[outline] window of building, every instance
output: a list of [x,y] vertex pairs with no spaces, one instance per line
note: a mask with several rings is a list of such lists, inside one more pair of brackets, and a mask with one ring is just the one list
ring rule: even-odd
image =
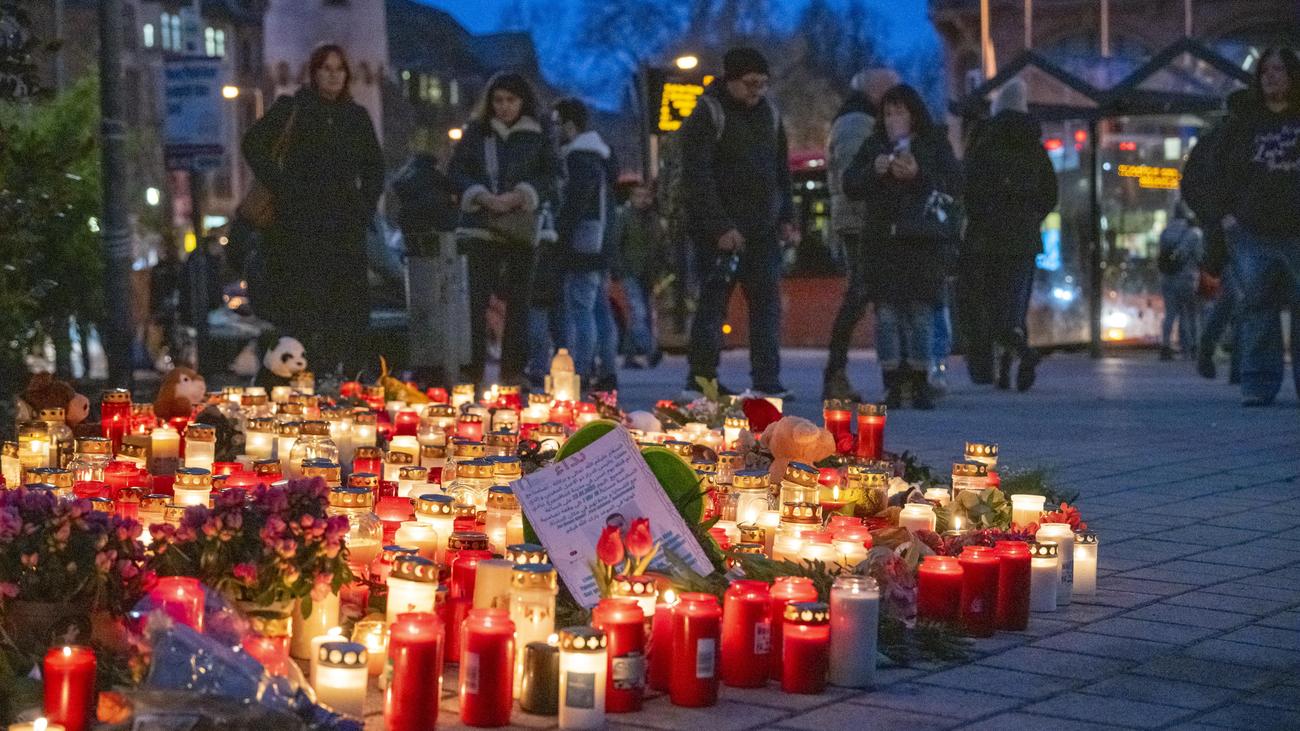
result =
[[161,16],[161,45],[164,50],[176,52],[183,50],[183,44],[181,28],[181,20],[179,14],[163,12]]
[[204,31],[205,52],[208,57],[225,57],[225,33],[223,29],[208,27]]
[[153,48],[155,45],[155,26],[151,23],[145,23],[142,27],[142,41],[145,48]]
[[425,74],[420,74],[418,82],[417,95],[420,100],[427,103],[436,105],[441,103],[443,98],[443,88],[441,80],[436,76]]
[[451,79],[448,84],[448,103],[453,106],[458,106],[460,103],[459,85],[456,79]]

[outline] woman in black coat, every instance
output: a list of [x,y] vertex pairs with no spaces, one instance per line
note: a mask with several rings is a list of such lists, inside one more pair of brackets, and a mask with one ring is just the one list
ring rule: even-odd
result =
[[368,111],[350,99],[350,71],[342,48],[326,44],[313,52],[308,65],[310,83],[291,97],[281,97],[247,133],[242,144],[244,155],[257,180],[272,192],[275,219],[267,233],[263,256],[269,286],[267,308],[260,315],[303,342],[317,372],[353,374],[367,365],[369,313],[365,240],[384,182],[383,159]]
[[[448,176],[461,194],[461,218],[457,230],[461,250],[468,258],[472,352],[466,378],[476,383],[483,378],[487,346],[487,311],[493,294],[504,300],[506,309],[500,356],[500,381],[513,384],[523,383],[528,341],[529,296],[533,283],[538,213],[543,202],[551,200],[560,165],[551,139],[539,120],[536,96],[528,81],[516,73],[499,73],[490,81],[472,121],[467,126],[449,161]],[[558,297],[558,280],[551,286]]]
[[846,195],[865,202],[863,237],[868,286],[876,304],[876,346],[886,389],[886,402],[893,407],[899,406],[905,383],[911,382],[914,406],[924,409],[934,408],[928,379],[934,328],[934,306],[940,301],[945,274],[945,249],[953,234],[956,212],[950,197],[958,187],[958,165],[943,131],[934,125],[917,91],[901,84],[884,94],[875,130],[842,177]]

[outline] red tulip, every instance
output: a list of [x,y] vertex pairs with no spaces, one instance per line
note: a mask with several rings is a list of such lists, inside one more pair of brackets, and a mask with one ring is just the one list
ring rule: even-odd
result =
[[598,559],[607,566],[615,566],[623,562],[625,555],[625,550],[618,526],[606,526],[603,530],[597,544],[596,550]]
[[650,554],[654,549],[654,541],[649,526],[649,520],[645,518],[638,518],[633,520],[627,534],[626,545],[628,552],[635,558],[640,559]]

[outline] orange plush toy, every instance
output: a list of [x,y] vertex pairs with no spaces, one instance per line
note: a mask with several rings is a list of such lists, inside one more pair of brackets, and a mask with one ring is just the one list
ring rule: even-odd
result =
[[33,375],[25,389],[19,397],[18,410],[18,421],[25,421],[36,419],[42,410],[54,408],[64,408],[66,425],[74,429],[89,416],[90,404],[88,397],[78,393],[69,383],[57,379],[50,373],[38,373]]
[[811,465],[834,454],[836,445],[830,432],[801,417],[785,416],[764,430],[759,442],[771,452],[773,459],[770,469],[770,479],[777,483],[781,480],[788,464],[793,461],[801,462]]
[[192,369],[184,367],[176,367],[164,377],[154,404],[154,412],[159,419],[168,420],[178,417],[191,418],[195,407],[203,403],[206,393],[206,383],[202,376]]

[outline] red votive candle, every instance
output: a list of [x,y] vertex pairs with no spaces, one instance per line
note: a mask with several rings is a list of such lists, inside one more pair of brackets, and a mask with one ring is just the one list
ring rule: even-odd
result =
[[74,496],[79,499],[86,499],[98,497],[111,497],[107,494],[107,482],[96,480],[84,480],[75,482],[73,488]]
[[361,396],[363,392],[362,384],[357,381],[345,381],[340,384],[340,396],[345,399],[352,398],[356,398]]
[[443,624],[434,613],[400,613],[390,628],[388,651],[388,686],[385,692],[384,725],[388,731],[423,731],[436,727],[442,687]]
[[785,608],[788,603],[797,602],[812,602],[818,599],[817,592],[811,580],[806,577],[778,577],[770,589],[770,599],[768,616],[771,630],[771,639],[769,677],[778,681],[782,679],[782,665],[783,657],[782,644]]
[[963,574],[960,614],[963,626],[968,634],[979,637],[991,636],[995,630],[999,571],[999,558],[990,547],[966,546],[959,558]]
[[1030,615],[1031,556],[1027,543],[1023,541],[997,541],[994,548],[999,561],[996,620],[997,627],[1004,630],[1021,631],[1027,629]]
[[859,404],[857,413],[858,429],[857,447],[855,457],[866,459],[880,459],[883,455],[883,436],[886,420],[887,410],[884,403],[869,404]]
[[49,649],[45,656],[43,666],[44,715],[50,723],[62,725],[67,731],[83,731],[91,727],[95,717],[95,696],[96,655],[91,648],[82,646],[63,646]]
[[483,440],[484,428],[483,418],[476,414],[464,414],[458,420],[456,426],[456,437],[476,442]]
[[493,554],[488,550],[468,549],[461,549],[451,564],[450,592],[449,597],[453,599],[467,599],[472,601],[475,589],[477,568],[480,561],[492,558]]
[[203,631],[205,591],[201,582],[196,578],[177,576],[159,578],[150,593],[150,597],[156,608],[162,609],[165,614],[175,622],[189,626],[199,632]]
[[238,473],[241,469],[241,465],[237,462],[213,462],[211,473],[213,476],[224,475],[232,475]]
[[459,693],[461,721],[468,725],[482,727],[496,727],[509,725],[513,701],[514,645],[514,624],[509,618],[508,610],[497,608],[472,609],[461,627],[461,640]]
[[568,425],[574,420],[574,405],[572,401],[555,401],[549,411],[548,421]]
[[354,459],[352,467],[352,473],[362,473],[379,475],[383,474],[382,450],[373,446],[358,446],[355,451]]
[[769,584],[755,580],[736,580],[731,583],[724,595],[720,664],[722,682],[731,687],[754,688],[764,686],[768,678],[772,640],[772,625],[769,615],[771,598]]
[[403,436],[417,436],[418,428],[420,419],[418,414],[412,410],[401,410],[396,415],[394,425],[394,435]]
[[593,611],[591,625],[605,632],[607,640],[607,680],[605,698],[605,710],[609,713],[627,713],[641,710],[645,684],[645,629],[644,612],[634,598],[605,598],[600,601]]
[[673,660],[669,683],[669,697],[674,705],[689,707],[711,706],[717,703],[719,683],[717,668],[718,643],[720,638],[722,611],[714,595],[695,592],[684,593],[672,613],[672,646]]
[[925,556],[918,569],[917,582],[917,618],[937,621],[952,622],[958,620],[963,582],[962,578],[963,568],[956,557],[936,556]]
[[672,612],[678,600],[673,589],[665,589],[660,596],[660,600],[655,606],[655,611],[651,621],[652,629],[649,663],[648,683],[651,689],[663,692],[668,691],[673,659],[672,636]]
[[795,694],[819,694],[825,690],[829,664],[830,630],[828,604],[820,602],[794,602],[786,605],[784,619],[782,655],[783,653],[781,685],[783,692]]
[[102,435],[112,441],[112,453],[116,454],[120,447],[124,436],[130,428],[132,412],[132,400],[130,392],[123,388],[106,389],[101,395],[101,421]]
[[836,444],[841,444],[841,437],[847,435],[851,436],[852,429],[851,425],[852,417],[850,409],[850,402],[839,399],[828,399],[823,402],[823,417],[826,430],[830,432]]
[[254,632],[250,632],[243,640],[243,648],[247,653],[261,664],[268,674],[278,676],[286,676],[291,662],[290,653],[291,636],[287,635],[265,635]]

